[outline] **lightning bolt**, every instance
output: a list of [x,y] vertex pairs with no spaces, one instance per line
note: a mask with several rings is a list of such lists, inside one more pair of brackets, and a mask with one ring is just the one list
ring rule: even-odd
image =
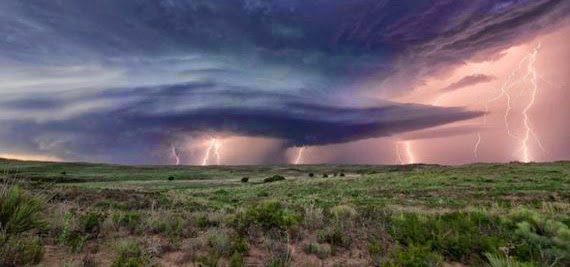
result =
[[[414,153],[412,149],[412,146],[411,141],[398,141],[396,144],[396,153],[399,161],[401,165],[406,164],[414,164],[415,162],[415,158]],[[401,151],[401,146],[403,146],[406,155],[405,160],[402,156]]]
[[537,46],[529,56],[530,56],[527,67],[527,77],[530,76],[531,90],[530,100],[523,110],[523,124],[525,128],[525,133],[522,139],[521,143],[523,154],[523,162],[530,162],[531,158],[530,154],[529,143],[531,135],[535,138],[536,142],[540,148],[544,151],[542,144],[538,137],[533,130],[531,122],[528,113],[530,109],[534,106],[536,100],[536,96],[538,92],[538,84],[537,82],[538,76],[535,64],[537,57],[538,52],[541,47],[540,42]]
[[474,156],[477,162],[479,159],[479,147],[481,143],[481,135],[478,131],[477,135],[477,139],[475,143],[474,150],[473,149]]
[[211,156],[211,154],[214,154],[216,159],[216,165],[220,165],[220,161],[221,157],[220,153],[221,143],[215,138],[211,138],[208,144],[208,146],[206,152],[202,160],[202,166],[204,166],[208,165],[209,160]]
[[177,150],[175,146],[173,144],[171,147],[171,152],[172,156],[175,160],[175,165],[180,165],[180,158]]
[[[521,158],[523,162],[531,162],[530,143],[531,136],[533,138],[541,150],[545,150],[540,140],[533,129],[531,121],[528,113],[532,108],[536,101],[536,97],[538,93],[538,74],[535,65],[538,53],[541,47],[540,42],[535,48],[519,61],[518,65],[510,74],[502,85],[498,94],[494,97],[488,100],[485,106],[485,113],[488,113],[490,104],[502,98],[506,98],[506,105],[503,119],[506,131],[509,136],[519,141],[522,153]],[[511,90],[515,87],[523,84],[528,81],[531,84],[529,100],[522,111],[522,124],[525,130],[522,137],[516,135],[511,132],[509,118],[512,110],[513,110]],[[478,134],[478,140],[474,149],[475,154],[478,155],[478,150],[481,139],[480,134]],[[516,79],[517,75],[523,71],[526,62],[526,75],[520,79]],[[483,124],[487,123],[487,115],[483,115]]]
[[411,147],[412,147],[411,142],[412,141],[405,141],[404,144],[407,157],[408,161],[408,164],[414,164],[415,162],[415,157]]
[[303,153],[305,149],[305,147],[303,146],[301,146],[298,151],[297,156],[294,163],[296,165],[302,164],[303,154]]

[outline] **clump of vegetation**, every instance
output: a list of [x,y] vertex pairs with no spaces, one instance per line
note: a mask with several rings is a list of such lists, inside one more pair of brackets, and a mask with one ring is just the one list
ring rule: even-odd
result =
[[104,213],[94,212],[95,211],[91,211],[84,214],[80,215],[79,221],[83,232],[87,233],[88,234],[95,234],[95,235],[100,231],[100,227],[101,223],[105,220],[106,216]]
[[504,256],[497,255],[488,253],[484,254],[487,258],[490,267],[533,267],[537,266],[531,263],[525,263],[519,262],[515,259]]
[[264,179],[263,181],[264,183],[268,183],[273,182],[286,180],[285,177],[284,177],[280,175],[275,175]]
[[218,229],[214,229],[207,232],[207,239],[208,245],[212,248],[215,253],[226,257],[230,256],[235,256],[235,254],[241,255],[245,253],[250,248],[245,238],[235,234],[231,234],[225,231]]
[[350,227],[353,225],[353,221],[357,218],[358,213],[355,209],[347,205],[340,205],[333,207],[330,211],[337,225],[342,228]]
[[112,216],[112,221],[120,227],[124,227],[125,228],[131,232],[134,232],[138,230],[141,225],[142,219],[142,213],[137,211],[121,211],[114,213]]
[[64,223],[62,228],[57,236],[56,241],[60,244],[70,247],[72,252],[76,252],[80,251],[83,247],[89,235],[79,230],[77,224],[78,224],[76,220],[74,212],[66,212],[63,219]]
[[242,255],[241,254],[236,252],[231,256],[229,264],[230,267],[244,267],[245,265],[244,259]]
[[21,266],[33,264],[39,262],[43,253],[43,249],[40,241],[35,235],[47,226],[41,215],[45,202],[45,198],[33,195],[23,190],[20,186],[4,183],[0,185],[0,266]]
[[319,243],[326,243],[330,244],[332,251],[336,251],[339,248],[350,248],[352,240],[351,240],[350,236],[345,233],[341,228],[333,226],[329,226],[322,229],[317,230],[315,234]]
[[392,267],[412,267],[435,266],[443,266],[443,260],[442,256],[435,252],[433,252],[429,246],[420,246],[412,244],[405,248],[398,246],[389,254],[387,260],[383,262],[381,266]]
[[297,224],[299,220],[299,216],[293,211],[289,209],[282,203],[276,200],[266,200],[255,206],[251,207],[244,211],[239,213],[235,218],[233,218],[232,224],[236,226],[237,230],[243,233],[253,226],[258,226],[267,231],[275,229],[274,230],[284,231]]
[[484,252],[489,252],[496,253],[499,247],[506,245],[506,240],[497,229],[498,218],[479,212],[452,212],[447,214],[427,216],[422,216],[415,213],[406,213],[394,216],[392,219],[390,234],[400,243],[407,246],[415,245],[418,246],[427,246],[440,253],[445,257],[454,261],[481,263]]
[[[551,266],[558,264],[563,265],[570,265],[570,229],[569,224],[557,219],[548,217],[535,211],[524,209],[520,209],[515,211],[508,217],[508,224],[513,227],[516,238],[515,243],[525,244],[523,245],[515,245],[512,252],[514,256],[525,261],[536,261],[546,263]],[[566,215],[566,219],[570,218]]]
[[241,180],[242,183],[247,183],[249,181],[249,177],[242,177]]
[[214,249],[218,253],[225,256],[229,256],[231,251],[231,246],[230,239],[228,235],[228,234],[216,229],[217,230],[212,230],[207,233],[207,237],[208,245]]
[[142,250],[136,242],[132,241],[126,241],[120,243],[117,248],[117,257],[113,262],[111,266],[114,267],[123,267],[146,266],[152,266],[152,259],[150,255]]
[[312,230],[320,228],[323,225],[324,221],[323,209],[313,204],[311,204],[304,207],[303,225],[308,229]]
[[174,176],[170,176],[167,178],[169,181],[173,181],[175,179]]
[[175,239],[189,236],[191,232],[188,226],[188,221],[180,216],[175,215],[170,212],[164,211],[159,212],[152,212],[146,215],[146,219],[144,225],[145,231],[154,234],[163,234],[171,239]]
[[307,254],[311,254],[316,255],[319,259],[324,259],[329,257],[331,253],[331,248],[329,245],[325,244],[321,244],[312,242],[313,243],[308,243],[303,246],[303,251]]

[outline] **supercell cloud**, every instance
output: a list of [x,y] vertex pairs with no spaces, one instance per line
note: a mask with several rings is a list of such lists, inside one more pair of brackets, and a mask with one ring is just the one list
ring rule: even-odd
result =
[[[283,141],[284,147],[333,144],[405,133],[477,117],[483,113],[459,108],[447,108],[392,102],[374,96],[398,95],[414,89],[428,75],[440,72],[462,63],[469,58],[489,58],[514,44],[524,41],[552,28],[566,17],[570,9],[570,2],[561,0],[515,1],[366,1],[242,0],[220,1],[207,0],[179,1],[86,1],[74,0],[52,1],[26,1],[4,0],[0,8],[0,149],[13,153],[43,153],[71,160],[147,163],[162,162],[161,156],[153,152],[183,136],[230,135],[276,138]],[[453,90],[494,79],[487,76],[469,76],[443,90]]]

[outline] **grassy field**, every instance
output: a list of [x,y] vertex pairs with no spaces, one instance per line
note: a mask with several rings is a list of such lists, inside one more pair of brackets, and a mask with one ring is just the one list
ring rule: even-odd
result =
[[[570,162],[530,164],[475,164],[455,167],[427,165],[385,166],[346,165],[200,167],[180,166],[126,166],[76,163],[49,163],[0,160],[1,179],[0,212],[0,266],[38,265],[43,266],[570,266]],[[8,227],[22,224],[26,227]]]

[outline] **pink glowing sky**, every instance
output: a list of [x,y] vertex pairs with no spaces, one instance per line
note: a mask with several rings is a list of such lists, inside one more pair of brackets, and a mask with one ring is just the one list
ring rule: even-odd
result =
[[[541,44],[536,61],[536,68],[538,75],[538,90],[535,103],[528,112],[533,129],[543,145],[544,151],[532,140],[529,144],[530,161],[543,161],[566,160],[570,158],[570,104],[570,63],[570,27],[565,27],[555,32],[546,34],[512,47],[502,52],[500,57],[491,61],[473,60],[443,73],[427,78],[425,84],[404,95],[391,98],[393,101],[442,106],[460,106],[475,110],[486,110],[485,104],[500,94],[502,86],[523,58],[533,51],[537,45]],[[323,147],[309,148],[304,154],[306,163],[343,162],[349,157],[355,163],[400,163],[397,154],[398,145],[404,163],[410,163],[404,142],[409,142],[416,163],[464,164],[477,161],[488,162],[524,161],[521,149],[521,141],[508,135],[504,122],[504,116],[507,106],[507,97],[502,97],[488,104],[488,114],[486,120],[479,118],[459,122],[418,132],[411,132],[398,136],[368,140],[348,144]],[[509,118],[509,125],[514,134],[522,136],[525,130],[522,121],[522,111],[529,102],[532,85],[528,79],[524,79],[527,65],[525,64],[521,73],[514,78],[523,82],[511,88],[512,100],[512,108]],[[465,87],[449,93],[439,91],[464,77],[474,74],[483,74],[495,77],[492,81]],[[477,132],[481,137],[477,158],[473,152],[478,139]],[[465,132],[454,136],[446,136],[446,128],[455,133]],[[339,150],[343,152],[341,157],[334,156]]]

